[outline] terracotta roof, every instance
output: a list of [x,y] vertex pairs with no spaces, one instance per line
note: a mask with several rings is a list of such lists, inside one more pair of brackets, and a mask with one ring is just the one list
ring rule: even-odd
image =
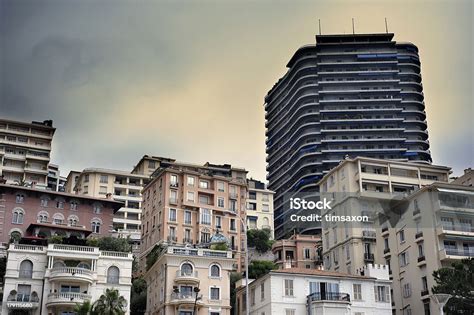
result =
[[273,270],[269,273],[283,273],[288,274],[311,275],[319,276],[334,277],[345,278],[366,279],[374,279],[376,278],[366,276],[354,275],[345,273],[341,273],[332,271],[312,269],[296,268],[290,268],[288,269]]

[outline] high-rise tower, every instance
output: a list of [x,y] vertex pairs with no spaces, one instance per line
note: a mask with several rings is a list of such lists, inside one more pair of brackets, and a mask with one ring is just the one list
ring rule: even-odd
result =
[[285,201],[298,192],[317,192],[317,181],[344,158],[360,156],[431,163],[419,57],[417,47],[411,43],[393,41],[393,33],[382,34],[316,35],[316,44],[303,46],[297,50],[287,65],[288,71],[272,88],[265,97],[268,175],[269,189],[276,192],[274,203],[275,211],[275,237],[279,239],[289,232],[314,233],[319,229],[315,224],[307,226],[305,231],[290,223]]

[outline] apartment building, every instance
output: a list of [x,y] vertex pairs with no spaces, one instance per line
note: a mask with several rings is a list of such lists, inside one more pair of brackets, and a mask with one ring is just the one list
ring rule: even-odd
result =
[[464,174],[454,179],[451,183],[453,184],[467,186],[473,186],[474,180],[474,171],[471,169],[473,168],[468,168],[464,170]]
[[141,236],[141,231],[142,199],[141,190],[148,181],[148,176],[116,170],[96,168],[85,168],[78,176],[75,172],[67,176],[72,179],[77,175],[76,183],[73,190],[79,195],[84,195],[103,198],[111,193],[113,199],[122,203],[123,205],[115,214],[113,221],[113,229],[118,237],[129,237],[134,245],[134,252],[138,255]]
[[155,156],[149,155],[144,155],[134,167],[132,171],[133,174],[140,174],[150,176],[153,174],[155,170],[159,167],[161,162],[164,161],[170,162],[174,161],[173,159]]
[[[391,315],[391,307],[389,289],[390,284],[387,266],[369,265],[364,270],[364,275],[352,275],[321,270],[292,268],[294,269],[275,270],[253,281],[249,285],[250,314],[267,315],[314,315],[318,314],[327,315],[339,314],[350,315]],[[246,305],[245,286],[240,286],[237,290],[237,315],[246,315]]]
[[171,245],[163,248],[155,262],[144,275],[147,283],[147,306],[146,315],[188,315],[192,314],[201,315],[230,315],[230,276],[235,262],[232,251],[213,250],[205,248],[194,248],[190,246],[179,246]]
[[47,238],[52,235],[73,236],[84,238],[90,235],[98,237],[110,235],[113,227],[112,222],[114,214],[123,204],[106,198],[96,198],[89,196],[78,195],[6,184],[0,184],[0,217],[4,218],[0,222],[0,243],[8,243],[11,239],[30,238],[34,239]]
[[63,176],[60,175],[60,173],[59,166],[55,164],[50,163],[48,166],[47,187],[47,189],[55,191],[65,192],[66,191],[65,187],[67,179]]
[[[409,161],[431,162],[418,48],[412,43],[394,41],[392,33],[371,34],[317,35],[315,44],[306,45],[298,49],[287,64],[288,71],[272,88],[265,97],[267,162],[269,189],[275,191],[275,234],[277,239],[284,237],[300,227],[289,220],[287,201],[292,195],[299,192],[315,193],[318,187],[315,183],[347,156],[352,158],[358,156]],[[306,229],[306,233],[320,233],[320,226],[314,223],[312,232]]]
[[436,284],[432,275],[434,271],[444,267],[450,267],[452,262],[474,257],[474,188],[445,183],[434,183],[424,187],[408,196],[404,201],[400,219],[393,227],[386,223],[382,224],[381,233],[377,233],[377,238],[376,257],[385,263],[390,265],[393,282],[393,297],[396,314],[407,315],[412,314],[439,315],[438,305],[430,299],[431,288]]
[[198,246],[207,246],[212,235],[218,232],[226,237],[229,247],[234,251],[236,262],[240,262],[241,253],[244,249],[244,241],[242,225],[245,221],[246,201],[247,195],[246,170],[226,164],[218,165],[208,163],[201,165],[177,162],[171,159],[164,159],[159,161],[159,166],[153,174],[151,182],[143,189],[142,244],[141,259],[157,244],[165,243],[172,244],[190,244]]
[[101,251],[97,247],[92,247],[58,244],[50,244],[46,246],[19,244],[12,244],[8,250],[8,257],[4,282],[4,290],[1,314],[25,314],[36,315],[45,314],[56,315],[73,314],[73,310],[76,305],[88,301],[95,302],[108,289],[118,289],[121,296],[126,298],[127,304],[124,310],[126,315],[130,314],[130,300],[132,263],[133,259],[132,254],[128,253],[105,251]]
[[307,235],[295,234],[290,237],[291,238],[276,240],[272,247],[272,252],[275,258],[274,261],[277,265],[279,269],[299,268],[300,269],[319,269],[322,264],[322,250],[321,237],[318,235]]
[[265,183],[250,178],[247,182],[248,186],[247,209],[246,213],[247,219],[247,229],[267,229],[271,231],[271,237],[274,238],[273,209],[273,192],[267,189]]
[[47,188],[48,165],[50,160],[51,145],[55,129],[51,120],[46,120],[42,122],[38,122],[34,121],[29,123],[4,119],[0,119],[0,174],[8,184],[13,184],[24,183],[30,185],[34,185],[38,188]]

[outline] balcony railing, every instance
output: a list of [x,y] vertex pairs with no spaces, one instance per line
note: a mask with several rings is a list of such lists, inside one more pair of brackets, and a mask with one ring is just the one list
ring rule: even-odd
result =
[[473,250],[469,250],[451,249],[448,248],[444,250],[446,250],[446,254],[448,255],[455,256],[459,256],[474,257],[474,248]]
[[70,274],[73,276],[77,275],[92,276],[92,271],[88,269],[75,267],[57,267],[52,269],[51,270],[51,275],[66,274]]
[[390,252],[390,248],[385,248],[383,252],[385,254],[389,253]]
[[418,256],[417,261],[420,262],[425,261],[425,256],[424,255],[419,257]]
[[366,238],[376,238],[376,232],[374,231],[364,230],[363,233],[363,237]]
[[374,260],[374,254],[368,253],[364,253],[364,261],[369,262],[373,262]]
[[187,272],[183,270],[177,270],[176,273],[176,277],[189,277],[198,278],[198,271],[195,271]]
[[91,295],[80,293],[67,292],[64,292],[60,293],[51,293],[48,295],[47,304],[63,304],[63,303],[76,305],[74,304],[78,303],[82,303],[86,301],[91,300]]
[[421,292],[421,296],[424,296],[429,295],[429,290],[425,289],[427,290],[422,290]]
[[168,236],[167,239],[167,241],[172,242],[177,242],[177,237],[175,236]]
[[468,232],[473,233],[474,231],[474,227],[470,225],[460,225],[442,224],[443,231],[444,230],[449,231],[464,232]]
[[415,234],[415,239],[417,239],[423,237],[423,232],[421,231]]
[[350,302],[350,295],[346,293],[332,292],[316,292],[311,294],[307,296],[308,302],[310,302],[329,301]]

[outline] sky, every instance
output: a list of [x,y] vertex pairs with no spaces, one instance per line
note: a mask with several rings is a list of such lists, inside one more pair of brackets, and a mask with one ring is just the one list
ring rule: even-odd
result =
[[389,31],[395,33],[395,40],[413,42],[419,47],[431,150],[434,163],[453,167],[454,175],[460,175],[463,169],[473,165],[474,148],[473,61],[474,51],[473,2],[469,0],[423,1],[359,1],[355,0],[307,1],[235,1],[217,0],[186,1],[78,0],[72,1],[0,0],[0,117],[25,121],[52,119],[57,130],[53,142],[52,162],[60,165],[62,175],[89,167],[99,167],[130,170],[144,154],[172,157],[180,161],[196,163],[227,163],[246,168],[252,177],[264,180],[266,175],[264,97],[273,84],[286,72],[285,65],[300,45],[314,44],[320,18],[323,34],[350,33],[354,17],[356,33],[385,32],[385,16],[388,21]]

